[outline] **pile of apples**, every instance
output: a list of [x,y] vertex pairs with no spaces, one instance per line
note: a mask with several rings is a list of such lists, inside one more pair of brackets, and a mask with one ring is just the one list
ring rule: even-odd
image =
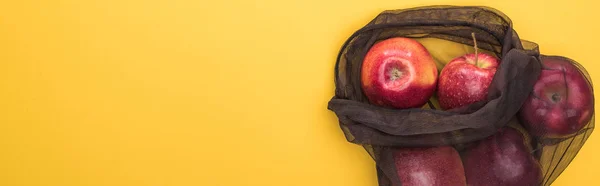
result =
[[[408,148],[398,148],[394,153],[397,172],[403,186],[424,185],[456,186],[461,185],[481,186],[510,185],[538,185],[543,177],[540,165],[531,153],[532,149],[525,140],[524,132],[537,138],[560,138],[575,134],[589,122],[593,113],[593,94],[586,78],[577,67],[568,61],[557,58],[542,58],[542,71],[531,93],[519,112],[518,117],[525,130],[519,130],[506,126],[493,135],[470,145],[460,152],[451,146]],[[363,61],[361,75],[362,88],[370,103],[379,106],[399,109],[422,108],[435,94],[442,110],[448,110],[463,107],[486,99],[489,87],[499,66],[500,60],[490,54],[478,53],[475,44],[475,52],[454,58],[445,65],[439,73],[432,56],[423,45],[414,39],[402,37],[394,37],[377,42],[370,48]]]

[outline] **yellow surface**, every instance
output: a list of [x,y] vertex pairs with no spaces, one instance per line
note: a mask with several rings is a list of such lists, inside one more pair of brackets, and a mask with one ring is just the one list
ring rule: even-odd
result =
[[[182,0],[160,1],[125,0],[67,0],[55,1],[3,0],[0,4],[0,185],[5,186],[217,186],[284,186],[376,186],[373,163],[363,149],[345,141],[333,113],[325,109],[327,102],[333,94],[333,64],[340,45],[353,32],[383,10],[435,4],[486,5],[499,9],[511,17],[521,37],[539,43],[543,53],[564,55],[580,61],[592,75],[594,82],[599,82],[598,55],[599,32],[597,3],[578,1],[410,1],[406,0],[370,1],[339,0],[249,1],[214,1]],[[596,132],[555,185],[599,185],[600,141]]]

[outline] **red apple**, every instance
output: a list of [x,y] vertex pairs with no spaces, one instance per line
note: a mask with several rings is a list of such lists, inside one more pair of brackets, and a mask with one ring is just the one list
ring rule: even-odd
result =
[[474,143],[463,151],[463,163],[465,171],[465,175],[467,180],[467,185],[472,186],[539,186],[543,177],[540,165],[531,153],[531,149],[526,143],[524,136],[517,130],[510,127],[503,127],[496,134]]
[[519,112],[519,116],[530,133],[536,136],[551,137],[564,137],[575,133],[582,129],[590,120],[594,111],[593,103],[594,101],[592,89],[586,78],[579,69],[566,58],[552,57],[542,57],[543,68],[531,94],[524,104]]
[[459,153],[453,148],[449,146],[439,146],[441,147],[415,148],[400,148],[394,152],[394,159],[396,167],[396,171],[403,186],[462,186],[466,185],[466,179],[462,162]]
[[483,53],[476,53],[474,54],[468,54],[454,59],[444,66],[440,74],[437,94],[440,106],[444,110],[456,108],[468,105],[483,100],[487,97],[489,85],[490,85],[496,72],[499,62],[499,60],[493,56]]
[[371,47],[365,57],[362,65],[361,78],[362,87],[365,94],[368,99],[372,104],[396,108],[416,108],[424,105],[434,93],[437,81],[438,72],[436,66],[432,57],[423,45],[414,39],[399,37],[395,37],[378,42]]

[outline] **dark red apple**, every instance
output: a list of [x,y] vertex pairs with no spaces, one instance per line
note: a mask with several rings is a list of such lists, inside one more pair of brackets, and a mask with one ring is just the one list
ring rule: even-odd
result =
[[467,185],[472,186],[538,186],[542,178],[542,173],[540,164],[536,161],[526,143],[522,134],[515,129],[508,127],[504,127],[495,134],[483,140],[477,142],[465,149],[463,159],[465,174],[467,181]]
[[444,110],[456,108],[468,105],[483,100],[487,97],[489,85],[490,85],[496,72],[499,62],[497,58],[488,54],[482,53],[476,53],[474,54],[468,54],[454,59],[444,66],[440,74],[437,94],[440,106]]
[[542,57],[543,68],[531,94],[520,110],[519,115],[525,126],[532,135],[540,137],[564,137],[575,133],[582,129],[590,120],[594,111],[594,101],[592,89],[586,78],[578,68],[569,61],[569,59],[557,57]]
[[395,37],[378,42],[371,47],[365,57],[362,66],[361,77],[362,87],[365,94],[368,99],[372,104],[396,108],[415,108],[423,106],[434,93],[437,81],[438,72],[436,66],[432,57],[423,45],[414,39],[399,37]]
[[466,179],[464,173],[464,169],[458,152],[453,148],[449,146],[439,146],[441,147],[419,148],[403,148],[399,149],[394,152],[394,157],[397,173],[401,181],[402,186],[462,186],[466,185]]

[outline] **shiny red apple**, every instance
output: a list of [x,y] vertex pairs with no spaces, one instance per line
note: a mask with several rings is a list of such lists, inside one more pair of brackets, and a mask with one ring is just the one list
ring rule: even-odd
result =
[[402,186],[462,186],[466,185],[466,179],[462,162],[458,152],[453,148],[449,146],[440,146],[438,147],[431,147],[401,148],[394,152],[394,158],[398,176],[401,182]]
[[543,68],[531,94],[524,104],[519,112],[519,116],[530,133],[539,137],[564,137],[575,133],[582,129],[590,120],[594,112],[594,101],[592,89],[586,78],[579,69],[566,58],[554,57],[542,57]]
[[416,108],[424,105],[434,93],[437,82],[438,71],[432,57],[423,45],[414,39],[399,37],[394,37],[376,43],[370,48],[365,57],[362,65],[361,78],[363,91],[370,103],[377,105],[398,108]]
[[482,140],[476,142],[464,150],[463,163],[468,186],[539,186],[543,178],[542,173],[541,166],[531,153],[531,149],[526,143],[524,136],[517,130],[510,127],[503,127],[495,134]]
[[487,97],[489,85],[490,85],[496,72],[499,62],[497,58],[488,54],[482,53],[475,53],[473,54],[468,54],[454,59],[444,66],[440,74],[437,93],[440,106],[443,110],[447,110],[464,106],[483,100]]

